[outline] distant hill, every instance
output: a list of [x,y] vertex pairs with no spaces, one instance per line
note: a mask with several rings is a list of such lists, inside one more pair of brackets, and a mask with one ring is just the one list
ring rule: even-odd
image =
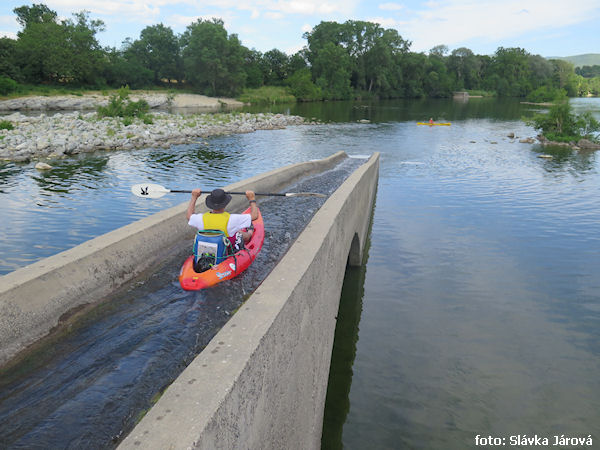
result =
[[570,62],[576,67],[600,65],[600,54],[594,53],[586,54],[572,56],[562,57],[549,57],[546,59],[554,59],[565,60]]

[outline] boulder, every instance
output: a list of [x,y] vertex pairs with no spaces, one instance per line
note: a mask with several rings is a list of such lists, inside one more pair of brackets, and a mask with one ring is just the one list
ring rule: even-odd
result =
[[587,150],[595,150],[600,149],[600,144],[591,141],[586,139],[581,139],[577,142],[577,146],[582,149]]
[[46,163],[42,162],[38,162],[35,166],[35,169],[40,170],[47,170],[52,169],[52,166]]

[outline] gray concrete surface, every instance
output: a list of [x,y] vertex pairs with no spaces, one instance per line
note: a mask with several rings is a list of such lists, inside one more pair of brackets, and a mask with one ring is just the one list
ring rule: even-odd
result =
[[347,261],[353,264],[361,263],[378,181],[379,154],[375,154],[346,180],[328,199],[280,262],[254,293],[168,389],[118,448],[123,449],[320,449],[324,406],[332,347],[342,284]]
[[[188,226],[185,218],[187,203],[187,198],[186,202],[86,242],[73,248],[0,277],[0,366],[5,365],[40,339],[63,327],[73,312],[96,304],[125,283],[139,276],[175,251],[181,251],[193,236],[193,230]],[[250,189],[260,192],[276,192],[307,175],[325,170],[333,166],[346,156],[342,151],[322,160],[299,163],[265,173],[227,186],[225,190],[242,191]],[[245,208],[247,202],[243,196],[235,196],[228,209],[232,211],[240,211]],[[198,204],[198,211],[204,211],[204,196]]]

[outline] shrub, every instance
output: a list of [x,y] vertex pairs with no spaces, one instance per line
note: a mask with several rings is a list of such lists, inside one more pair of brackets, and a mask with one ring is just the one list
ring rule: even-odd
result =
[[557,98],[566,96],[566,91],[562,89],[557,89],[552,87],[546,86],[541,86],[535,90],[530,93],[527,97],[527,101],[537,103],[549,102]]
[[4,76],[0,76],[0,95],[7,95],[12,92],[16,91],[18,86],[18,85],[19,84],[10,78]]
[[144,100],[140,100],[136,102],[129,100],[129,87],[126,86],[119,89],[116,94],[111,95],[107,106],[105,107],[101,106],[97,108],[98,117],[121,117],[128,118],[138,117],[142,118],[149,110],[149,104]]
[[584,137],[592,140],[596,140],[595,135],[600,129],[600,123],[588,112],[581,115],[574,114],[566,96],[563,94],[555,99],[553,105],[547,114],[536,114],[531,120],[527,121],[528,125],[533,126],[536,130],[540,130],[543,135],[550,140],[560,142],[567,142],[576,141]]
[[0,120],[0,130],[13,130],[14,128],[13,124],[10,122],[6,120],[2,120],[1,122]]

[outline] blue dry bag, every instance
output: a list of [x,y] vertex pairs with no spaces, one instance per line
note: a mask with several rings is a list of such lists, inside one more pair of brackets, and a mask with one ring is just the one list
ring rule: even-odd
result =
[[225,233],[219,230],[199,230],[196,234],[193,248],[194,260],[194,271],[201,272],[209,269],[213,266],[218,264],[228,257],[227,250],[230,243],[229,239],[225,235]]

